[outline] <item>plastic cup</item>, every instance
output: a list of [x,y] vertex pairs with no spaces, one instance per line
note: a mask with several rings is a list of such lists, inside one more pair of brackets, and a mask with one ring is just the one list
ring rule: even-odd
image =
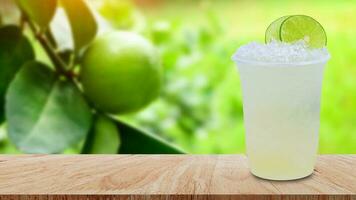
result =
[[246,134],[246,144],[248,161],[251,173],[261,178],[275,180],[290,180],[302,178],[312,174],[315,164],[318,146],[318,139],[320,119],[320,102],[323,71],[329,57],[309,62],[291,64],[275,63],[267,63],[254,61],[242,60],[238,58],[233,58],[237,64],[242,84],[244,123]]

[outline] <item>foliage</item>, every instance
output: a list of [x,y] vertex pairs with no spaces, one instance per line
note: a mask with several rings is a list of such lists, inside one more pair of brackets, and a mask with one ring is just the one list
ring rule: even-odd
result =
[[[67,151],[90,153],[148,153],[182,153],[182,151],[159,138],[129,125],[110,116],[111,113],[106,113],[94,106],[94,102],[89,101],[86,96],[81,80],[78,76],[85,60],[81,56],[94,39],[98,30],[97,20],[85,0],[70,1],[72,0],[28,1],[17,0],[17,4],[21,10],[21,16],[19,25],[5,25],[0,28],[0,119],[3,120],[3,112],[5,107],[5,125],[0,128],[0,146],[5,152],[16,153],[20,151],[24,153],[61,153]],[[71,30],[74,49],[57,49],[57,41],[50,24],[59,4],[63,5]],[[118,67],[136,67],[140,70],[144,69],[140,65],[124,62],[125,66],[114,66]],[[110,88],[100,88],[113,92],[124,86],[112,84]],[[132,93],[142,92],[140,87],[133,87]],[[130,58],[138,60],[143,59],[138,55],[132,54]],[[121,76],[125,78],[129,74],[115,73],[115,77]],[[104,55],[112,49],[105,49],[99,53]],[[101,61],[99,56],[95,62],[105,63],[106,59]],[[137,77],[131,81],[140,81],[140,77]],[[148,43],[145,39],[141,38],[140,42]],[[151,90],[149,86],[145,85],[145,90]],[[35,57],[35,53],[40,52],[40,55]],[[11,147],[9,140],[16,148]],[[125,33],[128,34],[137,36],[133,33]],[[145,148],[140,147],[145,143]],[[123,57],[122,52],[118,55]],[[81,143],[85,143],[83,148]]]
[[54,16],[57,4],[57,0],[37,0],[33,1],[23,0],[16,0],[17,3],[22,10],[35,22],[43,29],[45,29],[49,24],[53,17]]
[[34,51],[30,43],[27,38],[23,36],[20,29],[15,26],[7,26],[0,28],[0,67],[1,65],[0,72],[0,124],[4,119],[4,112],[5,96],[6,90],[16,73],[24,63],[30,60],[34,60]]
[[72,81],[58,79],[58,76],[47,66],[35,61],[24,64],[12,82],[6,94],[6,116],[9,134],[11,141],[22,151],[28,153],[58,153],[75,144],[85,137],[90,128],[92,115],[90,108]]
[[71,26],[72,34],[72,35],[74,39],[74,46],[76,51],[80,51],[81,48],[86,45],[91,41],[92,41],[95,36],[97,32],[97,25],[96,23],[93,15],[89,8],[84,1],[62,0],[62,3],[68,17]]

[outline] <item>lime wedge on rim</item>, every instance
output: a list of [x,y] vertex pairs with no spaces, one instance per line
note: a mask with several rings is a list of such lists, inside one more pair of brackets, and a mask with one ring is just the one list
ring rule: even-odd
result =
[[274,39],[279,41],[291,43],[300,40],[304,40],[309,47],[316,48],[321,48],[326,46],[327,40],[326,34],[321,24],[311,17],[304,15],[293,15],[291,16],[285,16],[276,20],[267,28],[266,33],[266,42],[270,42]]

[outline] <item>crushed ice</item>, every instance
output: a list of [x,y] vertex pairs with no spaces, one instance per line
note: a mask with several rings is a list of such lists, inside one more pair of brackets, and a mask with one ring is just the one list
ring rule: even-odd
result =
[[242,59],[242,60],[263,62],[272,63],[294,63],[311,61],[318,60],[329,57],[329,54],[326,48],[315,49],[309,48],[306,44],[304,40],[302,40],[292,43],[286,43],[277,41],[273,41],[267,44],[263,44],[256,42],[252,42],[242,46],[235,53],[232,58],[234,61]]

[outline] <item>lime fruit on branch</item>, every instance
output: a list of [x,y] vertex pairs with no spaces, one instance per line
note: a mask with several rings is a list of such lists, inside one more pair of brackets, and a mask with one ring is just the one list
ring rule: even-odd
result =
[[160,91],[162,70],[160,65],[158,53],[152,44],[140,35],[129,32],[112,32],[99,37],[92,43],[84,54],[80,78],[82,83],[84,92],[88,98],[99,110],[114,114],[122,114],[137,111],[148,105],[152,101],[158,97]]

